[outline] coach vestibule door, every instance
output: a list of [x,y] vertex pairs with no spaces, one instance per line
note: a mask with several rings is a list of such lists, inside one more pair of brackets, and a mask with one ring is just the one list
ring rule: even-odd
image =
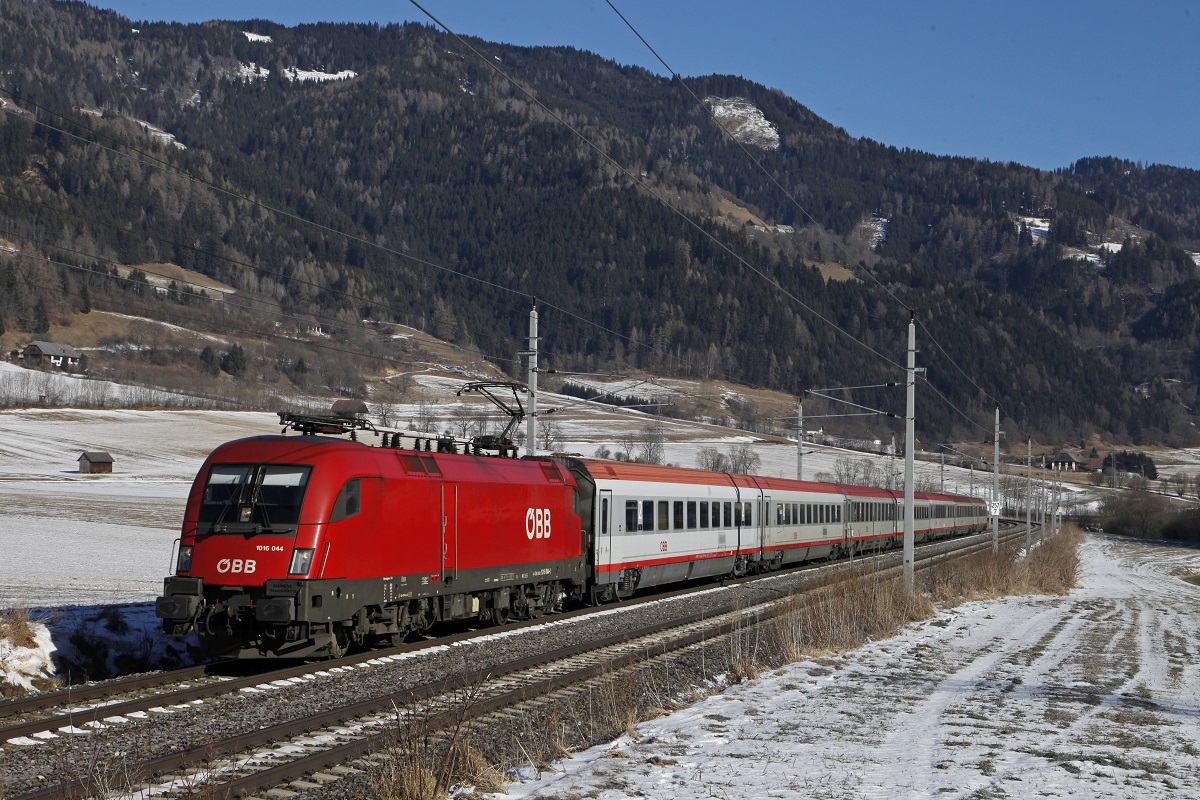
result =
[[458,579],[458,499],[457,484],[443,483],[441,489],[441,533],[442,577],[443,583],[451,582]]
[[612,564],[612,533],[614,508],[611,490],[599,490],[598,513],[599,518],[596,522],[595,552],[594,556],[598,580],[611,582],[616,577],[608,573],[601,573],[600,567]]

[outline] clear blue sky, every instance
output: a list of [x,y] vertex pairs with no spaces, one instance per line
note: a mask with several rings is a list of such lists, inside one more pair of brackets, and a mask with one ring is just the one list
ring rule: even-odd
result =
[[[702,0],[612,0],[676,71],[686,76],[719,73],[738,74],[782,91],[853,135],[925,151],[1017,162],[1047,169],[1066,166],[1082,156],[1106,155],[1200,169],[1200,1],[1028,0],[982,3],[953,0],[807,2],[768,0],[748,4]],[[664,70],[602,0],[425,0],[422,4],[458,33],[520,45],[569,45],[660,72]],[[89,0],[137,20],[268,19],[288,25],[319,21],[430,21],[408,0],[320,2],[301,0],[238,2],[231,0]]]

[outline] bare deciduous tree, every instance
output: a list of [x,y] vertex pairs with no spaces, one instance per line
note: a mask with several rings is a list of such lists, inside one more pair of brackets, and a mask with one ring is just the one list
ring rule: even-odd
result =
[[749,443],[731,445],[728,452],[729,469],[733,472],[748,474],[756,472],[761,464],[761,457]]
[[722,472],[729,471],[729,460],[727,456],[716,448],[712,447],[704,447],[697,453],[696,462],[696,466],[701,469]]

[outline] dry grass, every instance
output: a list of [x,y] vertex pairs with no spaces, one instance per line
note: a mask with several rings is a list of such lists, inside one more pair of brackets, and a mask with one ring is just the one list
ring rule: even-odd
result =
[[[8,652],[17,649],[30,649],[37,647],[36,634],[32,626],[29,611],[23,608],[0,609],[0,663]],[[27,692],[23,685],[0,678],[0,698],[10,698],[22,696]],[[37,691],[45,691],[58,687],[58,680],[48,675],[28,676],[33,689]]]
[[36,636],[31,624],[28,610],[21,608],[13,608],[11,609],[0,609],[0,640],[6,640],[15,648],[32,648],[36,646]]
[[[773,623],[775,647],[762,648],[764,652],[777,651],[784,661],[790,662],[834,652],[842,652],[861,646],[865,641],[893,637],[904,625],[933,616],[935,603],[944,607],[974,600],[1021,594],[1063,594],[1076,583],[1079,560],[1077,550],[1083,536],[1077,528],[1069,526],[1037,547],[1023,559],[1018,552],[985,553],[946,562],[918,573],[921,585],[919,592],[911,592],[901,577],[888,577],[872,572],[856,575],[844,574],[830,578],[818,590],[793,599],[791,609]],[[754,661],[744,665],[744,652],[732,671],[737,678],[749,675],[762,666]]]
[[775,621],[774,627],[784,661],[794,661],[820,654],[845,651],[862,645],[866,640],[891,637],[904,625],[931,615],[934,608],[928,598],[909,589],[902,578],[885,576],[873,572],[859,575],[840,575],[831,578],[815,592],[794,598],[791,609]]
[[453,786],[474,786],[477,792],[497,792],[503,788],[503,774],[489,764],[472,741],[470,725],[466,724],[478,690],[479,686],[463,691],[456,721],[449,730],[434,728],[428,708],[418,704],[396,709],[394,729],[381,753],[384,757],[370,777],[374,794],[380,800],[444,800]]
[[938,604],[953,605],[972,600],[991,599],[1008,595],[1028,594],[1063,595],[1076,584],[1079,561],[1078,546],[1082,540],[1082,533],[1075,526],[1067,526],[1058,534],[1047,539],[1022,559],[1017,552],[984,553],[940,565],[923,573],[925,589]]

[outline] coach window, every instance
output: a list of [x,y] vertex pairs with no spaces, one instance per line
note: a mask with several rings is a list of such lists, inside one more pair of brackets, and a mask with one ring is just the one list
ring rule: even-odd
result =
[[688,530],[697,528],[697,516],[696,501],[687,501],[687,526]]
[[329,522],[337,522],[359,514],[361,506],[360,479],[352,479],[343,487],[335,501]]
[[732,502],[723,502],[723,515],[724,527],[729,528],[734,526],[732,506]]
[[666,531],[670,529],[670,522],[669,505],[668,501],[663,501],[659,500],[657,506],[658,514],[657,529],[661,531]]
[[673,529],[678,530],[684,529],[684,505],[683,501],[674,501],[672,510],[673,512]]
[[699,504],[699,527],[706,530],[709,526],[709,503],[705,501],[701,501]]
[[655,529],[654,520],[654,501],[648,500],[642,502],[642,530],[647,531],[652,531]]
[[635,499],[626,501],[625,516],[625,531],[630,532],[638,530],[638,503]]
[[609,500],[605,497],[601,502],[601,529],[602,533],[609,533]]
[[784,507],[782,503],[778,503],[776,507],[776,524],[779,525],[784,523],[783,509]]

